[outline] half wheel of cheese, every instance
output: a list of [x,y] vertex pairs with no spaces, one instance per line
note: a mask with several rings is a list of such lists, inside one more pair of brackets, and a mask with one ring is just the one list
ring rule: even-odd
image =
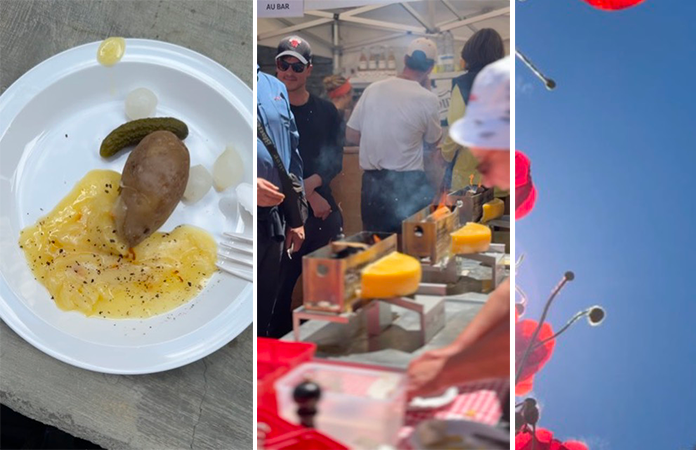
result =
[[394,252],[365,267],[361,274],[361,298],[391,298],[410,295],[417,291],[421,280],[421,267],[420,263],[416,258],[398,252]]
[[488,226],[476,223],[469,222],[463,227],[451,234],[452,240],[452,252],[459,255],[483,252],[488,250],[491,242],[492,236],[491,230]]
[[491,201],[483,205],[482,210],[483,212],[481,222],[486,223],[492,220],[502,217],[504,214],[505,204],[500,198],[496,198]]

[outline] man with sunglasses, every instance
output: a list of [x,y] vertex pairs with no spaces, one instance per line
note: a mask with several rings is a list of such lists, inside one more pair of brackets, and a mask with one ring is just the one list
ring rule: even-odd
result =
[[310,93],[307,89],[307,81],[312,72],[312,51],[308,42],[296,35],[282,39],[278,46],[276,60],[276,76],[285,86],[288,92],[290,105],[300,137],[298,147],[303,163],[304,186],[310,209],[308,218],[305,224],[306,239],[301,249],[290,257],[285,257],[282,265],[280,290],[276,302],[270,332],[271,337],[281,337],[292,331],[292,294],[296,283],[302,271],[302,257],[326,245],[342,233],[343,218],[329,187],[331,181],[342,171],[343,141],[341,130],[341,119],[335,106],[330,102]]
[[[408,370],[409,383],[408,390],[411,397],[432,395],[450,387],[485,378],[508,378],[510,367],[510,315],[511,309],[510,280],[506,279],[489,297],[482,309],[455,340],[446,347],[424,353],[411,363]],[[471,149],[472,154],[479,160],[478,170],[481,174],[485,185],[506,190],[510,188],[510,80],[511,59],[507,57],[485,67],[475,79],[465,117],[454,123],[450,130],[450,135],[455,142]]]
[[418,38],[411,43],[404,58],[405,68],[399,76],[373,83],[362,94],[347,124],[346,137],[348,142],[359,144],[359,163],[363,171],[361,198],[361,211],[364,231],[401,232],[402,221],[431,203],[435,192],[424,170],[424,152],[434,150],[442,135],[439,114],[439,102],[437,96],[429,90],[429,75],[433,68],[437,57],[436,43],[424,38]]
[[[261,139],[257,138],[257,270],[259,283],[257,285],[257,332],[258,336],[269,336],[274,307],[278,297],[279,277],[283,255],[288,251],[299,251],[304,240],[304,227],[292,228],[286,227],[286,220],[281,205],[286,198],[279,186],[282,186],[280,173],[274,162],[273,158]],[[276,79],[260,71],[257,65],[257,105],[258,121],[264,128],[284,165],[284,169],[301,180],[303,175],[302,161],[297,148],[299,137],[288,99],[286,87]]]

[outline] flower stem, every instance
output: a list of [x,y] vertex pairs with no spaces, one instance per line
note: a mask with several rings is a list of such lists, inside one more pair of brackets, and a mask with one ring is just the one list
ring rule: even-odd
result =
[[578,320],[585,316],[586,316],[590,313],[591,309],[588,309],[577,313],[567,322],[565,326],[556,333],[550,337],[539,342],[534,346],[534,349],[541,346],[547,342],[554,339],[559,336],[564,332],[574,323]]
[[519,286],[515,286],[515,291],[519,296],[523,305],[525,305],[527,304],[527,300],[528,298],[526,294]]
[[562,290],[566,283],[574,278],[573,272],[566,272],[561,280],[556,287],[555,287],[546,303],[540,320],[533,334],[529,345],[525,350],[515,377],[515,384],[517,384],[533,346],[536,339],[545,320],[551,305],[558,294]]
[[536,427],[535,423],[534,425],[532,425],[533,436],[532,443],[532,450],[536,450],[538,441],[537,438]]

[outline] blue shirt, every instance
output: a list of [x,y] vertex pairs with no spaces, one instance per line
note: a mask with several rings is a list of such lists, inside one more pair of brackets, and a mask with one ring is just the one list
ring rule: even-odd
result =
[[[261,72],[257,65],[257,108],[258,116],[275,146],[287,171],[296,175],[299,180],[303,179],[302,161],[298,150],[299,136],[290,105],[286,88],[284,84],[275,78]],[[257,176],[267,180],[281,189],[281,182],[277,169],[269,152],[261,140],[257,136]]]

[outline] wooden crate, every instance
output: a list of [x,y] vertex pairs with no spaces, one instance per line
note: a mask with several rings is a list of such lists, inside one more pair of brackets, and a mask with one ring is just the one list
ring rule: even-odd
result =
[[344,235],[349,236],[362,231],[361,206],[361,194],[362,176],[363,172],[359,165],[358,151],[358,147],[346,147],[344,151],[342,172],[332,180],[331,187],[334,198],[341,209],[344,223]]

